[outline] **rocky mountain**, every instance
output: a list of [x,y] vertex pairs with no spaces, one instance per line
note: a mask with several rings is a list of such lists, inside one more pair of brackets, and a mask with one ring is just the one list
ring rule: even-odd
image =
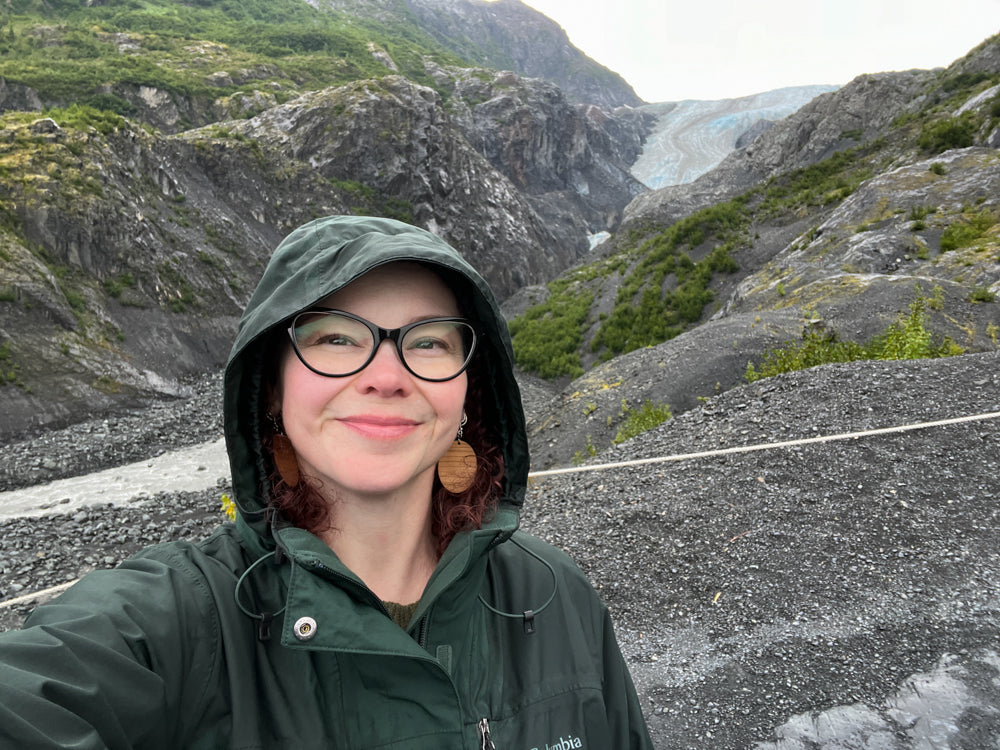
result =
[[[481,268],[507,303],[524,380],[551,402],[532,436],[537,464],[563,463],[608,443],[639,403],[668,404],[677,413],[744,380],[747,364],[809,331],[852,343],[884,331],[920,299],[932,335],[969,351],[996,347],[996,196],[992,189],[1000,75],[994,38],[946,70],[870,75],[820,97],[761,133],[692,183],[649,191],[630,172],[643,150],[654,116],[605,91],[579,103],[555,82],[475,65],[464,56],[502,48],[521,61],[537,26],[549,51],[559,34],[516,2],[325,0],[312,6],[291,0],[233,5],[206,0],[192,6],[153,0],[142,10],[111,2],[84,6],[65,0],[16,17],[1,36],[0,206],[0,439],[140,402],[154,394],[185,393],[185,378],[220,367],[238,315],[271,249],[289,229],[315,216],[343,212],[391,215],[439,231]],[[601,91],[599,71],[580,76],[577,91]],[[466,29],[444,34],[432,18]],[[550,432],[560,425],[575,425],[570,437]],[[590,252],[595,237],[612,237]]]
[[644,404],[660,413],[685,411],[717,393],[746,382],[750,365],[789,362],[797,356],[847,357],[849,352],[878,346],[907,327],[926,352],[991,351],[1000,347],[1000,198],[996,153],[1000,142],[1000,39],[994,36],[947,69],[862,76],[836,92],[823,94],[775,125],[694,182],[643,193],[628,206],[620,230],[591,257],[546,286],[527,289],[507,301],[521,365],[549,379],[533,385],[548,392],[551,406],[537,415],[531,440],[536,469],[568,464],[611,444]]
[[[149,65],[148,55],[172,51],[148,76],[163,86],[137,85],[134,77],[94,89],[80,88],[76,104],[11,61],[6,64],[0,154],[6,179],[0,187],[0,373],[1,437],[133,403],[152,393],[182,393],[182,378],[222,364],[240,311],[273,247],[293,226],[329,213],[373,213],[401,218],[436,231],[460,248],[502,295],[545,280],[578,260],[589,248],[588,235],[616,228],[624,206],[644,188],[627,170],[641,149],[648,120],[632,109],[572,103],[553,82],[464,65],[433,47],[401,48],[391,16],[353,17],[359,33],[339,15],[322,42],[343,42],[354,70],[374,63],[380,73],[335,85],[318,85],[342,75],[289,77],[305,63],[282,55],[252,57],[258,46],[239,47],[233,39],[241,24],[211,16],[202,33],[229,41],[102,29],[100,22],[109,6],[95,6],[94,14],[75,9],[53,27],[40,18],[12,28],[11,54],[33,59],[36,47],[21,40],[43,38],[55,69],[70,77],[82,69]],[[264,35],[304,49],[319,43],[296,26],[264,24]],[[58,58],[80,43],[82,34],[97,46],[94,57],[73,68],[59,69]],[[328,51],[304,55],[312,71],[330,63]],[[176,80],[195,68],[202,87]]]
[[406,0],[406,6],[414,15],[419,25],[446,48],[485,67],[517,71],[525,75],[555,82],[572,101],[613,109],[622,106],[638,107],[643,102],[624,79],[588,57],[571,44],[564,30],[552,20],[518,0]]
[[714,100],[687,100],[642,105],[641,109],[656,118],[639,159],[631,167],[632,174],[651,189],[691,182],[718,165],[731,152],[748,144],[778,121],[794,113],[818,95],[835,90],[834,86],[817,85],[785,88],[734,99]]

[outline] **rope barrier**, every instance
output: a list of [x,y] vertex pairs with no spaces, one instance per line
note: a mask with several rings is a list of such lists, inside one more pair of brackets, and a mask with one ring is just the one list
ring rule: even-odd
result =
[[[527,478],[532,479],[577,473],[607,470],[712,457],[786,448],[821,443],[856,439],[873,436],[907,432],[972,422],[1000,419],[1000,412],[991,412],[974,415],[875,429],[783,441],[709,450],[705,451],[609,463],[530,472]],[[0,602],[0,610],[59,593],[76,583],[77,579],[59,585]]]
[[711,450],[700,452],[631,460],[613,463],[599,464],[548,470],[529,473],[529,479],[575,473],[586,471],[600,471],[619,468],[671,462],[791,447],[810,444],[852,439],[894,433],[898,433],[970,422],[1000,418],[1000,411],[921,423],[914,423],[898,426],[792,440],[774,443],[768,443]]
[[69,588],[80,579],[76,579],[48,588],[0,602],[0,609],[8,608],[32,601],[41,598],[57,594]]

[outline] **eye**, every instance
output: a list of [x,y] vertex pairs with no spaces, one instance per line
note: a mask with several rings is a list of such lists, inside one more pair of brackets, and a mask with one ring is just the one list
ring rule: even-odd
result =
[[335,333],[325,333],[318,337],[316,341],[309,345],[353,346],[358,346],[360,343],[347,334],[333,332]]
[[332,315],[316,315],[303,317],[295,328],[294,334],[296,342],[300,348],[320,347],[333,348],[352,348],[368,346],[371,338],[369,331],[355,321]]
[[408,333],[403,342],[405,350],[424,357],[461,357],[464,350],[462,334],[452,322],[433,322],[418,326]]
[[424,350],[428,351],[439,350],[447,351],[452,348],[449,343],[441,339],[428,336],[423,336],[409,343],[408,348],[416,350]]

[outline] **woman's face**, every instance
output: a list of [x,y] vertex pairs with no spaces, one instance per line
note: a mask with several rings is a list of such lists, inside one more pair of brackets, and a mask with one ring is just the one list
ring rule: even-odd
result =
[[[280,367],[279,384],[272,409],[280,410],[285,432],[295,448],[302,474],[318,481],[325,496],[334,498],[388,495],[413,491],[430,495],[436,463],[454,441],[461,419],[467,384],[466,373],[446,382],[427,382],[416,377],[405,369],[391,341],[383,341],[372,361],[358,373],[344,377],[326,377],[310,371],[287,345]],[[454,296],[438,275],[414,263],[394,263],[376,268],[324,300],[317,306],[352,313],[389,330],[426,318],[461,315]]]

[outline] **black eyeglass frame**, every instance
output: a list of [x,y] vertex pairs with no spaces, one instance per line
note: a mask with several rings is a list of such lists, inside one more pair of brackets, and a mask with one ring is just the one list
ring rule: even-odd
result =
[[[395,329],[385,329],[357,315],[337,309],[316,307],[305,310],[295,315],[291,320],[287,330],[293,349],[301,363],[312,372],[325,377],[348,377],[364,370],[374,359],[383,341],[388,340],[393,343],[399,360],[407,371],[415,377],[426,382],[445,382],[455,379],[468,368],[478,343],[479,333],[478,328],[474,321],[460,317],[435,317],[419,320]],[[350,372],[334,374],[321,371],[308,363],[298,346],[295,335],[296,321],[304,315],[319,314],[333,313],[351,319],[367,327],[371,333],[375,342],[368,357],[363,364]],[[402,350],[402,341],[406,334],[412,329],[425,324],[440,322],[460,323],[467,325],[472,334],[471,343],[464,362],[456,373],[446,378],[429,378],[416,373],[408,364]]]

